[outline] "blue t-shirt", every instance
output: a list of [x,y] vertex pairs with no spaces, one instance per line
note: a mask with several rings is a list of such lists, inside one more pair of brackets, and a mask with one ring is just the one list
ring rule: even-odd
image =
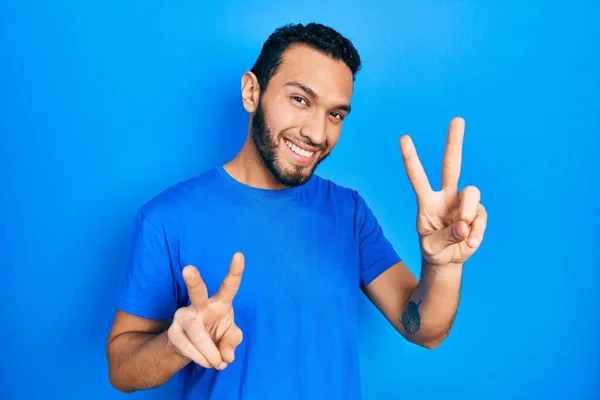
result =
[[285,400],[306,399],[360,399],[360,384],[358,350],[358,301],[361,288],[400,260],[365,201],[357,192],[315,175],[303,186],[279,190],[253,188],[238,182],[220,166],[166,189],[143,206],[137,216],[131,245],[117,299],[118,309],[144,318],[171,319],[178,308],[190,305],[181,270],[190,263],[198,268],[211,296],[217,291],[228,270],[234,252],[242,252],[245,257],[245,268],[240,288],[233,302],[235,321],[243,332],[244,338],[235,353],[237,359],[224,370],[206,369],[192,362],[177,374],[178,399],[236,399]]

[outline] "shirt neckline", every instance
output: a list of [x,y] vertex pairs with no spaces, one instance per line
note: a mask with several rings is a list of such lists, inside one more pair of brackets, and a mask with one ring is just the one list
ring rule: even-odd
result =
[[218,174],[236,190],[247,194],[268,197],[273,197],[277,198],[286,197],[290,197],[296,194],[314,179],[314,175],[303,185],[281,189],[268,189],[255,187],[242,183],[231,176],[224,167],[224,165],[220,165],[215,168]]

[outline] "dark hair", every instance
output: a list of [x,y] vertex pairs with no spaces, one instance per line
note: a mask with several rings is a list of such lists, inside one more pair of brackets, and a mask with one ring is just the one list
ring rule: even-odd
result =
[[261,90],[266,90],[268,83],[273,75],[275,75],[282,62],[282,56],[286,49],[295,44],[303,44],[321,52],[335,60],[341,60],[350,68],[354,79],[361,66],[360,57],[352,42],[330,27],[317,23],[310,23],[306,25],[298,24],[290,24],[277,28],[264,43],[260,54],[251,70],[257,77]]

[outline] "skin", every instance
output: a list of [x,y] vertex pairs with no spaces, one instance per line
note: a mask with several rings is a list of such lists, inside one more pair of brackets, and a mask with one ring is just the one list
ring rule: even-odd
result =
[[365,293],[396,329],[408,340],[427,348],[436,348],[447,337],[454,322],[458,306],[464,264],[481,245],[487,224],[487,212],[480,202],[481,194],[476,186],[468,186],[459,192],[458,185],[461,167],[465,122],[462,118],[453,118],[449,126],[442,166],[442,189],[434,192],[420,162],[412,139],[407,135],[401,137],[399,143],[406,172],[414,191],[418,207],[416,224],[422,257],[420,282],[416,280],[401,261],[378,277],[364,289]]
[[[481,244],[488,216],[480,202],[480,191],[472,185],[458,191],[464,132],[464,120],[456,118],[450,122],[442,171],[442,188],[438,192],[431,189],[411,138],[406,135],[400,138],[400,152],[418,204],[416,225],[422,254],[421,276],[418,280],[402,262],[397,263],[362,289],[366,295],[403,337],[412,342],[427,348],[435,348],[447,337],[454,321],[458,305],[463,266]],[[249,186],[277,190],[306,182],[318,166],[332,151],[339,139],[344,119],[349,113],[354,83],[350,69],[344,64],[303,45],[296,45],[285,51],[282,64],[265,89],[261,90],[255,75],[249,71],[242,76],[241,91],[244,108],[250,113],[247,140],[239,153],[223,167],[232,177]],[[243,339],[243,332],[235,325],[232,301],[242,281],[244,258],[240,252],[232,257],[229,272],[216,295],[208,299],[206,287],[197,268],[188,265],[182,271],[192,304],[176,311],[173,320],[158,321],[148,320],[118,311],[107,344],[110,380],[114,387],[126,392],[160,386],[166,382],[179,370],[192,361],[205,367],[223,369],[235,359],[235,349]],[[297,158],[289,149],[286,140],[315,153],[309,160]]]
[[[252,116],[249,122],[249,135],[243,147],[236,157],[224,166],[228,173],[239,181],[250,186],[276,190],[291,186],[289,182],[282,182],[281,176],[297,175],[296,184],[304,183],[311,176],[318,164],[329,155],[339,139],[343,122],[351,107],[350,102],[353,90],[352,71],[341,61],[333,60],[317,51],[303,45],[297,45],[288,49],[283,56],[283,63],[278,72],[271,79],[266,90],[262,93],[255,75],[249,71],[242,77],[242,94],[243,106]],[[279,177],[270,170],[261,157],[255,141],[252,136],[256,115],[259,108],[266,110],[264,118],[268,131],[269,141],[276,146],[276,167],[279,171]],[[309,166],[301,165],[291,156],[284,139],[288,139],[306,150],[315,151]]]

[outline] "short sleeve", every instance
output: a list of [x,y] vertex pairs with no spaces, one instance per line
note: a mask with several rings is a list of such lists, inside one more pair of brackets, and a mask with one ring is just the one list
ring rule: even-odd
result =
[[177,307],[176,292],[176,284],[172,271],[172,265],[168,249],[167,241],[163,232],[150,222],[142,212],[138,212],[134,223],[132,236],[127,254],[123,272],[117,294],[117,308],[128,313],[144,318],[153,319],[172,319]]
[[363,287],[367,285],[383,272],[401,260],[401,259],[385,235],[377,219],[362,197],[358,194],[357,211],[357,229],[359,236],[360,268],[360,286]]

